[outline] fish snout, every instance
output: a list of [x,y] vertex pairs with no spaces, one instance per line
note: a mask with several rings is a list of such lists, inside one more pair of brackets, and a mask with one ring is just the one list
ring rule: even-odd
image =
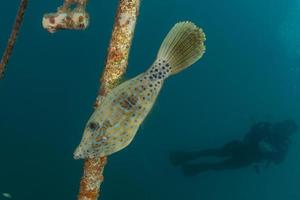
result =
[[73,158],[76,160],[80,159],[84,159],[84,156],[81,148],[77,147],[73,155]]

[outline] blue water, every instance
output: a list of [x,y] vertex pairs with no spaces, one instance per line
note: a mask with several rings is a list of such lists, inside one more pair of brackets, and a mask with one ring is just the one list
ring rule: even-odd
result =
[[[109,157],[108,164],[105,170],[105,181],[101,188],[102,192],[101,199],[110,200],[128,199],[133,200],[180,200],[184,199],[197,200],[262,200],[266,199],[279,200],[300,200],[300,158],[299,154],[300,139],[299,134],[294,137],[285,163],[262,170],[261,174],[256,174],[252,167],[233,171],[209,172],[190,178],[184,177],[180,170],[170,164],[168,157],[170,150],[194,150],[219,146],[232,139],[242,138],[254,121],[266,120],[275,121],[289,118],[300,122],[300,0],[229,0],[225,1],[215,0],[143,0],[130,58],[127,79],[146,70],[152,63],[162,40],[174,23],[184,20],[191,20],[203,28],[207,36],[207,51],[202,59],[187,70],[169,79],[166,83],[151,113],[142,126],[132,144],[124,150]],[[5,79],[0,81],[0,193],[9,192],[15,200],[59,200],[76,199],[83,161],[74,161],[72,157],[74,149],[80,141],[85,123],[92,111],[92,107],[99,85],[99,76],[102,70],[118,0],[91,0],[88,7],[91,17],[91,26],[84,32],[69,31],[61,32],[52,35],[41,28],[41,18],[44,13],[53,11],[63,0],[30,1],[30,2],[18,40],[8,67]],[[0,24],[0,52],[3,52],[15,15],[19,0],[1,1]]]

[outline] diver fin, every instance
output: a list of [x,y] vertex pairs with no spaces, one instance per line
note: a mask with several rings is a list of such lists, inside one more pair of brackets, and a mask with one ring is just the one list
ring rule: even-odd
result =
[[170,64],[171,70],[172,75],[177,73],[188,67],[194,63],[201,58],[205,51],[204,40],[205,42],[205,35],[201,28],[199,28],[191,22],[180,22],[175,24],[166,37],[163,42],[158,52],[157,59],[161,59],[165,61]]

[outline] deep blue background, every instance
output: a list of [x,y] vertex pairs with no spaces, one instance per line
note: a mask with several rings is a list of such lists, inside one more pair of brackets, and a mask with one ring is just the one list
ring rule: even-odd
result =
[[[146,70],[153,61],[162,40],[174,23],[183,20],[191,20],[203,28],[207,36],[207,51],[203,58],[192,67],[167,81],[150,115],[143,124],[134,141],[128,148],[110,157],[105,172],[105,181],[102,187],[102,199],[109,200],[129,199],[134,200],[190,199],[213,200],[251,200],[255,199],[292,200],[300,200],[300,160],[299,151],[300,139],[299,134],[295,136],[286,161],[282,164],[263,171],[259,176],[251,168],[234,171],[206,173],[194,178],[185,178],[180,171],[169,163],[168,154],[171,150],[194,150],[221,145],[229,140],[242,137],[252,123],[259,120],[269,120],[273,121],[290,118],[300,121],[300,2],[296,0],[226,0],[143,0],[130,58],[127,78],[132,77]],[[50,34],[41,28],[41,19],[44,13],[54,11],[63,0],[32,0],[29,5],[18,41],[8,67],[5,79],[0,81],[0,192],[10,192],[14,199],[33,200],[67,200],[76,198],[83,162],[73,160],[72,155],[74,149],[80,141],[85,123],[92,111],[92,106],[99,86],[98,81],[103,66],[118,0],[91,0],[88,7],[91,17],[91,26],[85,32],[67,31]],[[0,52],[3,52],[15,15],[19,0],[1,0],[0,25]]]

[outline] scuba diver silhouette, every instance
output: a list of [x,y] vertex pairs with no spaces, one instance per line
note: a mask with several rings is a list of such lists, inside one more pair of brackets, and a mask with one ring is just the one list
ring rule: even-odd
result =
[[[209,149],[193,152],[178,151],[170,153],[170,160],[173,165],[181,165],[185,176],[194,176],[202,172],[213,170],[237,169],[249,166],[254,165],[257,172],[259,173],[259,169],[258,164],[264,162],[268,165],[272,163],[278,164],[282,162],[286,156],[290,140],[290,136],[296,132],[298,128],[296,122],[292,120],[285,120],[276,123],[260,122],[253,125],[245,136],[243,140],[234,140],[224,145],[223,147],[214,149]],[[203,157],[207,157],[210,156],[225,158],[221,161],[214,163],[187,163],[190,161]]]

